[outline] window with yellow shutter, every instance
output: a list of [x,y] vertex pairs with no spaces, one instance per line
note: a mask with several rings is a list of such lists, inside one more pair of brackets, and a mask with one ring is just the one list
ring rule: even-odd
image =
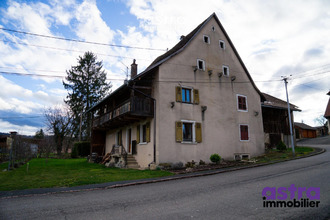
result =
[[176,140],[177,142],[186,143],[201,143],[202,141],[202,124],[194,121],[186,120],[176,121]]

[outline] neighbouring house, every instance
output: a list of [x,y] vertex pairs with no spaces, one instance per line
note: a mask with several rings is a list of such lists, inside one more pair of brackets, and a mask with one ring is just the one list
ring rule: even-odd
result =
[[132,161],[142,168],[154,164],[169,162],[174,163],[179,162],[198,161],[202,160],[208,162],[211,154],[217,153],[225,159],[237,159],[242,157],[246,158],[264,153],[264,138],[261,103],[264,99],[264,95],[258,90],[241,58],[215,13],[214,13],[186,36],[182,36],[179,42],[169,51],[155,59],[148,68],[138,75],[135,60],[131,66],[131,79],[98,103],[88,110],[93,113],[91,151],[103,156],[107,153],[120,154],[128,154],[127,161]]
[[[324,116],[327,120],[328,135],[329,133],[330,135],[330,97],[329,98],[328,105],[327,105]],[[326,94],[330,96],[330,95],[330,91]]]
[[295,122],[294,124],[295,124],[296,137],[297,139],[308,138],[316,138],[317,136],[317,129],[308,125],[303,123],[299,123]]
[[[268,94],[263,93],[265,100],[261,104],[262,108],[262,112],[263,124],[265,136],[265,145],[268,147],[275,147],[282,140],[286,145],[291,147],[290,131],[290,127],[288,113],[288,109],[287,102],[272,96]],[[293,120],[294,122],[293,112],[298,111],[302,111],[298,107],[290,103],[291,121],[292,128],[294,133],[294,129]],[[294,145],[295,143],[295,137],[294,139]]]
[[322,126],[318,126],[314,128],[316,128],[316,133],[317,137],[321,137],[327,135],[328,135],[328,129],[326,125]]

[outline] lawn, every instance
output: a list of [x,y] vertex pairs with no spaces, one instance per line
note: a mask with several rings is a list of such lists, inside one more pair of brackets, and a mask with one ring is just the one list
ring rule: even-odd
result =
[[49,160],[38,158],[40,159],[32,159],[29,163],[29,168],[27,172],[27,164],[16,169],[15,170],[2,172],[2,170],[6,169],[8,165],[7,163],[0,165],[0,191],[16,190],[34,188],[68,187],[82,185],[117,181],[141,179],[159,177],[173,175],[172,173],[166,171],[154,170],[156,171],[146,170],[120,169],[116,168],[107,168],[99,164],[88,163],[85,159],[47,159]]
[[[259,156],[253,159],[256,159],[257,163],[262,163],[275,161],[288,159],[292,159],[293,157],[292,150],[291,148],[287,148],[286,151],[280,152],[282,151],[278,151],[275,149],[269,150],[265,155]],[[295,147],[295,156],[297,157],[305,155],[310,153],[314,151],[314,149],[309,147]]]

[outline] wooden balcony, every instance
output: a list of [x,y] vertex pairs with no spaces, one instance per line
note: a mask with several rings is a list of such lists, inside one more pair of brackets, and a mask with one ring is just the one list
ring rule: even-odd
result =
[[102,130],[111,129],[133,123],[142,120],[142,119],[149,118],[154,116],[154,104],[152,99],[148,98],[132,97],[113,109],[104,114],[94,118],[93,121],[92,128],[98,130],[98,129]]

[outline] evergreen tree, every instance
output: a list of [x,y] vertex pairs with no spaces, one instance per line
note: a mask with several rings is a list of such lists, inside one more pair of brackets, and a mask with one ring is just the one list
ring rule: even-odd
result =
[[37,139],[44,139],[45,135],[42,128],[41,130],[40,128],[40,130],[36,132],[34,138]]
[[[97,61],[97,57],[91,52],[85,52],[83,57],[79,56],[77,66],[72,66],[71,69],[66,71],[67,73],[66,81],[63,81],[64,88],[68,90],[68,94],[66,98],[65,102],[70,108],[73,120],[73,132],[75,137],[81,137],[86,140],[90,140],[91,118],[91,114],[85,112],[109,93],[112,85],[106,82],[106,74],[103,69],[102,61]],[[80,121],[81,123],[81,135],[80,132]]]

